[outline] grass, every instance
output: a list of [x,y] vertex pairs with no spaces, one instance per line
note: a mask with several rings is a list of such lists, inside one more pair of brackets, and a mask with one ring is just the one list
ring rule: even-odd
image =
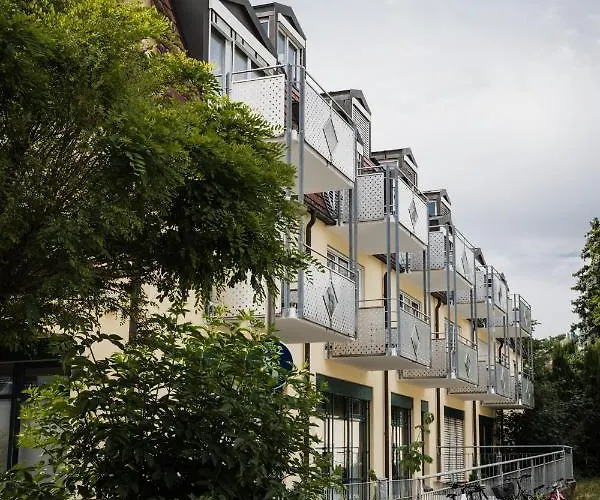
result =
[[582,479],[577,481],[576,492],[575,496],[573,500],[596,500],[600,499],[600,479]]

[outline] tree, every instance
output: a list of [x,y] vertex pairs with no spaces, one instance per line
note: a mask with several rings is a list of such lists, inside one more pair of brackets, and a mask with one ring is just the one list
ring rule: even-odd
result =
[[579,322],[573,326],[585,340],[600,338],[600,221],[597,217],[590,222],[591,229],[586,236],[586,241],[581,256],[584,261],[583,267],[573,275],[577,278],[577,282],[573,289],[578,292],[578,297],[573,301],[574,311],[579,317]]
[[246,107],[222,97],[208,66],[181,53],[169,23],[151,7],[115,0],[0,0],[0,253],[0,346],[25,349],[36,338],[58,332],[69,333],[93,329],[108,310],[136,317],[144,311],[143,283],[174,300],[193,291],[202,300],[213,290],[250,277],[259,296],[287,272],[303,265],[305,255],[284,246],[280,234],[296,234],[301,207],[285,195],[294,182],[294,168],[281,161],[281,147],[264,140],[273,135],[269,126]]
[[[79,338],[66,357],[72,374],[46,387],[32,389],[23,413],[26,424],[22,445],[43,449],[55,472],[53,477],[40,476],[42,480],[23,481],[24,471],[16,469],[0,484],[0,497],[21,490],[24,498],[37,488],[55,489],[56,498],[151,499],[177,499],[206,498],[221,500],[236,498],[253,499],[323,499],[325,488],[335,483],[327,469],[328,459],[316,450],[317,437],[307,434],[306,422],[319,417],[316,409],[321,396],[305,371],[282,369],[279,363],[280,347],[275,337],[264,333],[264,325],[247,315],[234,322],[226,322],[219,316],[211,317],[204,327],[182,322],[181,309],[169,314],[154,316],[140,327],[143,333],[136,342],[123,345],[117,337],[95,334]],[[106,360],[94,360],[97,342],[108,340],[115,343],[120,350]]]

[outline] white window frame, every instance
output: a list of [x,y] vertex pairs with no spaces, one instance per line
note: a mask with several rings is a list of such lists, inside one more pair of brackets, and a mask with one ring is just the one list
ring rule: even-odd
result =
[[[343,253],[329,246],[327,248],[327,266],[341,275],[351,279],[350,259]],[[358,264],[358,273],[359,301],[364,301],[364,277],[365,271],[364,266]],[[341,260],[345,261],[348,264],[346,266],[340,265]]]

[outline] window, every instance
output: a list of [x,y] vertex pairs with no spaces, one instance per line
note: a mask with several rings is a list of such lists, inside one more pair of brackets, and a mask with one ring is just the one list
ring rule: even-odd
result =
[[427,203],[428,215],[431,217],[436,216],[438,215],[437,210],[437,202],[435,201],[428,201]]
[[262,28],[264,33],[267,38],[269,37],[269,19],[267,18],[262,18],[264,19],[260,19],[260,23],[261,27]]
[[[352,275],[349,258],[343,254],[331,248],[328,248],[327,253],[327,264],[329,268],[346,277],[352,280]],[[359,301],[364,300],[364,266],[358,265],[358,277]]]
[[411,441],[411,409],[391,406],[391,429],[392,463],[392,480],[406,479],[408,476],[406,470],[402,468],[401,464],[402,456],[402,447],[408,445]]
[[369,459],[369,402],[351,397],[334,394],[325,394],[325,400],[321,408],[323,420],[317,432],[322,441],[322,451],[331,455],[332,459],[331,468],[340,466],[342,473],[342,479],[344,483],[362,483],[368,481]]
[[288,65],[286,64],[294,65],[293,74],[294,81],[298,80],[298,65],[302,65],[302,51],[298,44],[291,40],[292,39],[279,29],[277,40],[277,55],[279,64]]
[[27,449],[18,449],[16,445],[16,437],[20,431],[19,410],[19,405],[27,397],[22,393],[25,388],[46,383],[54,376],[61,373],[58,363],[15,363],[0,364],[0,472],[4,471],[19,462],[26,466],[34,464],[40,460],[41,455],[39,450]]
[[234,59],[233,70],[236,74],[232,75],[234,80],[247,80],[250,73],[236,73],[242,71],[247,71],[249,68],[249,57],[240,49],[236,47],[234,51]]
[[417,317],[421,317],[422,311],[422,305],[420,301],[413,297],[404,293],[400,293],[400,302],[402,309],[412,315]]
[[214,29],[211,31],[210,48],[210,63],[214,66],[214,75],[224,75],[227,71],[225,62],[226,48],[226,38]]
[[[465,445],[464,432],[464,415],[458,410],[446,407],[444,418],[442,460],[442,471],[460,470],[465,468],[465,464],[464,449]],[[445,476],[444,481],[464,481],[463,473],[454,475]]]

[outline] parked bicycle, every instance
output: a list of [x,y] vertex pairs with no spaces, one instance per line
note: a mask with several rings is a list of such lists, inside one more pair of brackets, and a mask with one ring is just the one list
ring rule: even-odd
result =
[[547,500],[563,500],[567,499],[563,492],[563,477],[556,482],[552,484],[552,489],[548,495]]
[[[493,495],[499,500],[546,500],[546,497],[541,492],[545,485],[540,485],[534,488],[533,492],[531,494],[523,485],[521,480],[531,478],[531,474],[524,474],[514,479],[515,480],[514,484],[512,481],[504,483],[503,485],[497,485],[492,487]],[[515,492],[515,482],[517,486],[517,488]]]
[[460,492],[451,492],[446,494],[446,497],[455,500],[462,500],[465,496],[467,500],[489,500],[488,496],[486,495],[484,487],[478,483],[453,483],[450,487],[454,490],[460,489]]

